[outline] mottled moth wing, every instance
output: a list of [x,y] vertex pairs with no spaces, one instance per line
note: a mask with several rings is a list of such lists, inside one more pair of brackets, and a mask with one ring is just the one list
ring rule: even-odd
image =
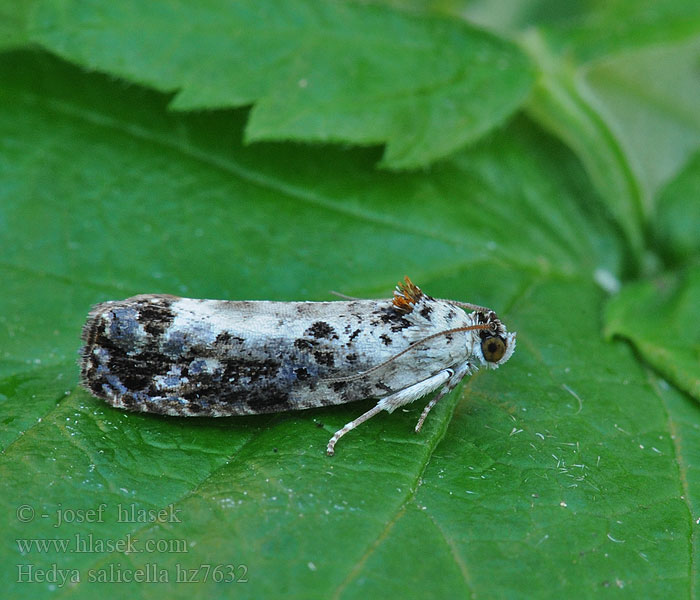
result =
[[[358,300],[343,302],[290,302],[197,300],[161,295],[142,295],[122,301],[99,304],[91,312],[83,331],[84,346],[81,352],[81,381],[88,390],[119,408],[165,414],[191,416],[219,416],[276,412],[345,403],[369,397],[382,398],[407,386],[406,378],[425,378],[460,360],[464,353],[464,336],[446,336],[437,353],[429,344],[390,360],[414,343],[437,330],[461,325],[465,313],[446,304],[441,315],[436,315],[426,296],[421,310],[413,310],[421,299],[402,296],[403,300]],[[371,376],[353,377],[389,361]]]

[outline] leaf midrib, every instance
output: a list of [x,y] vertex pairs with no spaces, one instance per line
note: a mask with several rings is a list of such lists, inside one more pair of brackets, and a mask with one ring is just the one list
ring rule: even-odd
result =
[[[446,235],[443,230],[409,226],[406,221],[338,202],[330,198],[293,184],[289,184],[252,170],[232,160],[219,157],[196,147],[178,143],[166,135],[156,134],[141,126],[123,122],[99,112],[91,111],[63,100],[43,97],[29,92],[21,92],[16,95],[31,105],[41,104],[61,115],[70,117],[79,121],[120,132],[138,140],[150,142],[161,148],[167,148],[206,165],[235,176],[266,191],[272,191],[314,207],[320,207],[340,215],[347,216],[375,225],[390,228],[400,233],[409,234],[440,242],[457,248],[456,255],[460,255],[463,248],[463,242],[457,237]],[[525,260],[520,262],[514,257],[498,257],[500,261],[512,267],[539,274],[541,267]],[[547,261],[547,272],[569,278],[572,274],[568,270],[560,265]],[[457,265],[464,266],[471,265],[475,261],[461,259]],[[574,261],[581,257],[571,256]]]

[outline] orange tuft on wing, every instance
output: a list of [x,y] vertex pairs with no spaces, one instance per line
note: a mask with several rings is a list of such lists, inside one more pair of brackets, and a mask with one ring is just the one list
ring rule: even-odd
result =
[[403,314],[408,314],[413,310],[414,306],[424,295],[420,288],[414,284],[406,275],[403,282],[398,284],[394,293],[393,304],[398,311]]

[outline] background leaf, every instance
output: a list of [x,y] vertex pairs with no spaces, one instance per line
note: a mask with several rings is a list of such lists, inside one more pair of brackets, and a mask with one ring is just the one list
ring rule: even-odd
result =
[[696,202],[700,195],[700,154],[696,153],[688,163],[685,169],[663,191],[659,199],[656,213],[654,217],[655,228],[653,229],[654,241],[665,261],[673,265],[683,264],[690,259],[691,262],[700,255],[700,238],[697,234],[700,229],[700,202]]
[[0,49],[4,50],[10,48],[17,46],[21,46],[27,43],[27,22],[31,6],[30,1],[22,2],[8,2],[0,3]]
[[655,281],[643,281],[626,286],[609,304],[606,315],[606,332],[610,335],[620,335],[631,340],[642,356],[681,389],[700,400],[700,269],[692,268],[681,276],[660,278]]
[[554,0],[517,0],[495,4],[486,1],[458,0],[440,3],[442,10],[454,14],[465,13],[471,21],[487,28],[512,34],[538,26],[556,46],[559,51],[574,54],[576,63],[588,63],[600,58],[654,45],[663,45],[684,39],[697,34],[700,23],[700,15],[694,0],[681,0],[659,3],[654,0],[595,2],[558,2]]
[[[466,14],[476,23],[520,40],[537,66],[539,78],[528,103],[528,113],[545,127],[563,139],[581,158],[594,184],[625,232],[632,249],[631,261],[642,255],[648,219],[653,215],[658,191],[681,170],[700,145],[700,113],[694,100],[697,95],[697,64],[700,59],[700,13],[695,2],[683,0],[665,3],[620,1],[596,4],[574,3],[553,3],[546,0],[526,0],[512,3],[456,2],[446,4],[441,10],[457,14]],[[633,271],[641,265],[631,265]]]
[[419,19],[378,7],[333,1],[292,0],[281,5],[273,0],[245,0],[237,2],[122,2],[109,5],[98,0],[64,3],[48,0],[40,4],[30,26],[31,38],[51,51],[88,68],[110,72],[165,91],[178,91],[170,107],[181,110],[243,106],[255,103],[246,131],[247,140],[347,141],[363,145],[387,143],[383,163],[392,169],[422,166],[448,154],[502,123],[521,104],[533,80],[526,57],[512,44],[459,22],[438,18]]
[[[248,115],[244,110],[172,111],[172,92],[188,89],[187,72],[217,77],[188,87],[206,98],[235,98],[264,105],[265,97],[242,98],[245,81],[278,93],[297,80],[259,66],[280,56],[253,42],[235,65],[251,66],[248,80],[217,79],[222,53],[209,56],[234,7],[220,4],[43,2],[33,8],[28,32],[18,18],[11,47],[29,38],[44,48],[0,54],[0,396],[1,584],[10,597],[235,597],[348,598],[400,594],[407,597],[585,597],[607,592],[632,597],[694,597],[697,563],[699,408],[687,383],[697,376],[694,345],[672,343],[695,335],[698,249],[692,230],[696,200],[693,126],[684,131],[673,123],[698,120],[693,102],[666,103],[642,73],[660,73],[677,48],[692,48],[692,26],[680,27],[686,4],[662,11],[638,31],[626,21],[622,40],[590,54],[596,39],[615,39],[605,29],[615,14],[649,16],[618,2],[609,13],[586,7],[548,12],[546,2],[518,3],[496,37],[456,20],[456,4],[441,7],[446,16],[424,20],[422,7],[326,3],[285,5],[255,31],[270,40],[277,22],[300,28],[314,41],[331,31],[318,24],[344,15],[347,38],[398,40],[396,49],[366,54],[362,43],[344,45],[344,54],[313,55],[323,90],[372,90],[363,74],[382,72],[389,91],[442,65],[459,70],[475,58],[464,44],[487,44],[483,73],[496,76],[499,52],[515,58],[503,81],[529,86],[532,69],[512,44],[520,42],[533,59],[539,82],[524,115],[492,130],[523,98],[506,94],[499,118],[478,131],[479,139],[465,150],[461,130],[433,129],[432,148],[415,146],[423,164],[450,151],[452,155],[420,173],[376,171],[380,150],[278,143],[241,144]],[[418,437],[411,432],[424,401],[392,415],[379,415],[342,440],[332,460],[323,453],[330,433],[371,406],[371,400],[329,409],[230,419],[165,418],[117,411],[77,387],[79,331],[91,304],[152,291],[218,299],[330,300],[329,289],[364,297],[389,296],[394,282],[407,273],[429,293],[493,306],[518,339],[516,354],[501,370],[478,373],[438,405]],[[641,145],[678,150],[647,178],[629,133]],[[420,139],[431,112],[411,87],[412,118],[400,121],[409,138]],[[350,114],[331,110],[339,131],[386,107],[372,100]],[[330,114],[317,105],[307,113],[309,131],[325,131]],[[440,51],[426,63],[402,51],[419,41]],[[656,110],[655,126],[634,131],[633,122]],[[458,91],[460,107],[490,97],[480,96]],[[693,90],[690,67],[674,89]],[[147,510],[164,512],[161,520],[134,518]],[[289,49],[290,65],[309,55]],[[371,70],[343,70],[366,59]],[[645,89],[618,85],[624,75]],[[251,12],[236,22],[259,24]]]

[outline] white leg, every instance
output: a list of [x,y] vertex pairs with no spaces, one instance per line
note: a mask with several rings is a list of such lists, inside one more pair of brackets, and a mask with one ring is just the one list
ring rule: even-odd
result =
[[329,441],[327,448],[327,453],[330,457],[334,454],[334,446],[341,437],[381,411],[385,410],[390,413],[399,407],[414,401],[419,398],[435,390],[449,380],[451,381],[454,377],[454,371],[451,369],[446,369],[431,377],[401,390],[382,399],[371,409],[356,419],[348,423],[335,433]]
[[415,428],[416,433],[420,432],[426,418],[433,407],[446,395],[455,388],[458,383],[470,372],[471,366],[467,361],[456,370],[440,392],[433,397],[424,409]]
[[367,420],[381,411],[382,409],[379,405],[375,405],[374,407],[356,419],[348,423],[335,433],[329,441],[327,447],[327,455],[332,456],[334,455],[334,446],[341,437]]

